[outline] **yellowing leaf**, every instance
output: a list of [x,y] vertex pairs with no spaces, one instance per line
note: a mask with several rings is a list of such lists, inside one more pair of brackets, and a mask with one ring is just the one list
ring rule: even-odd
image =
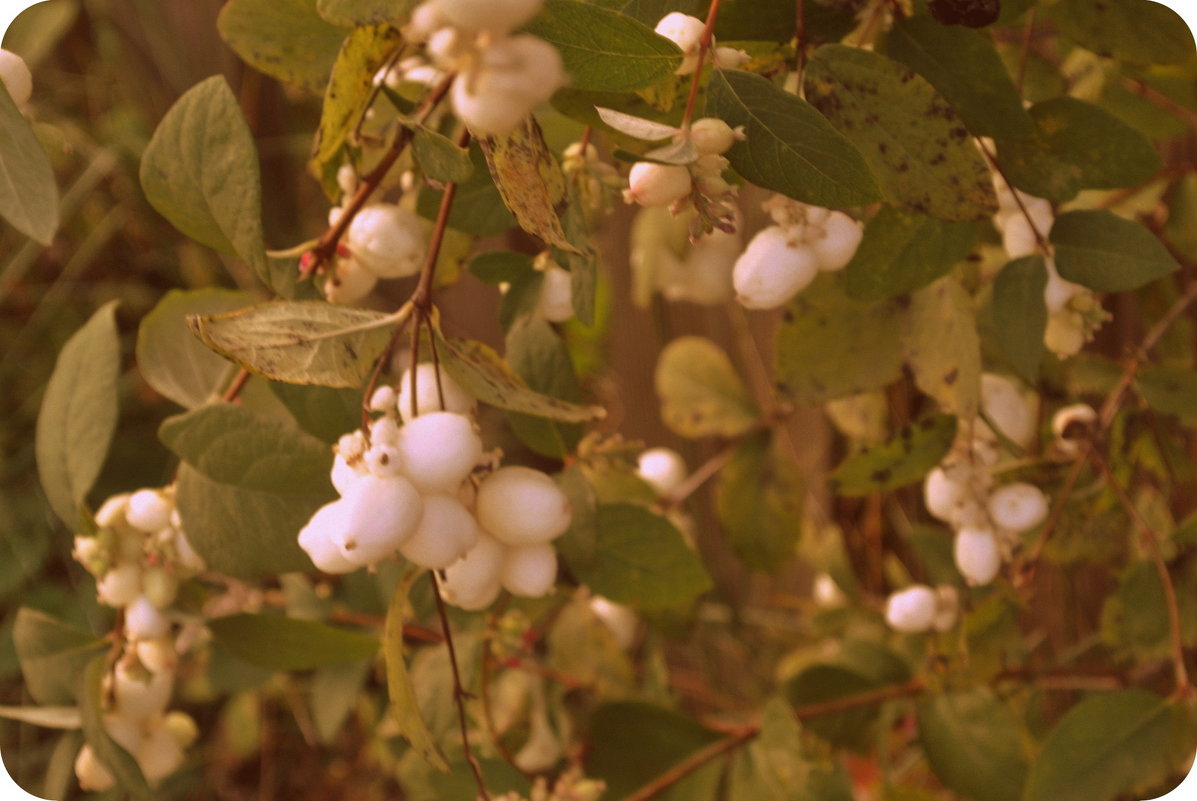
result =
[[661,353],[655,373],[655,386],[662,403],[661,417],[669,428],[685,437],[721,436],[729,437],[744,433],[758,422],[760,413],[746,388],[724,351],[712,341],[696,336],[688,336],[674,340]]
[[320,125],[317,131],[315,151],[313,158],[313,171],[318,175],[326,162],[335,156],[363,113],[373,90],[373,77],[402,40],[397,28],[385,24],[354,29],[341,48],[333,67],[332,74],[325,92]]

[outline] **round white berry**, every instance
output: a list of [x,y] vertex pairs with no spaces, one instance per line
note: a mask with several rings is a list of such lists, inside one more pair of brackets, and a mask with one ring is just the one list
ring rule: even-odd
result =
[[329,302],[342,305],[355,303],[366,297],[374,288],[379,278],[377,274],[366,268],[359,259],[351,257],[339,257],[334,269],[327,279],[324,286],[325,296]]
[[167,636],[157,638],[140,640],[136,645],[136,652],[139,662],[152,673],[173,672],[177,666],[177,653],[172,639]]
[[625,202],[633,202],[643,206],[666,206],[685,197],[690,193],[692,185],[690,172],[685,166],[662,164],[641,161],[634,164],[629,173],[629,187],[624,192]]
[[422,498],[413,484],[402,476],[382,477],[371,475],[358,481],[342,499],[345,511],[345,519],[341,527],[333,531],[331,539],[340,549],[345,559],[358,565],[373,564],[394,554],[402,543],[413,533],[419,522],[423,507]]
[[535,544],[508,548],[504,559],[500,576],[501,585],[514,595],[532,598],[541,597],[549,592],[555,584],[557,572],[557,559],[555,549],[550,544]]
[[131,561],[122,561],[110,568],[104,576],[97,581],[97,593],[100,602],[111,607],[122,608],[134,602],[141,595],[141,566]]
[[570,273],[556,264],[551,264],[543,271],[541,291],[537,307],[538,314],[550,322],[562,323],[570,319],[575,315],[572,300],[572,278]]
[[402,459],[396,446],[379,442],[371,446],[363,459],[371,475],[382,477],[396,476],[402,474]]
[[1050,315],[1054,315],[1065,310],[1073,298],[1088,291],[1084,286],[1070,282],[1061,277],[1055,265],[1054,259],[1047,259],[1045,263],[1047,268],[1048,276],[1044,291],[1045,304]]
[[1043,522],[1047,517],[1049,504],[1046,496],[1037,486],[1024,482],[1016,482],[999,487],[990,495],[987,506],[991,518],[998,526],[1019,533],[1029,530]]
[[[397,398],[396,392],[393,387],[386,385],[376,387],[369,400],[368,407],[370,411],[377,412],[386,412],[394,409]],[[372,441],[377,441],[377,438],[372,435]]]
[[897,631],[904,633],[917,633],[926,631],[934,624],[937,608],[937,597],[935,591],[925,585],[918,584],[893,593],[887,599],[885,617],[890,626]]
[[145,733],[141,719],[135,719],[122,715],[118,710],[104,714],[102,722],[104,729],[108,736],[122,748],[132,755],[136,753],[144,739]]
[[159,638],[165,636],[170,630],[170,623],[164,614],[147,599],[142,595],[126,608],[125,621],[127,635],[134,640]]
[[345,235],[345,244],[362,267],[382,278],[394,278],[413,275],[420,270],[426,250],[422,228],[417,216],[394,204],[376,203],[364,207],[356,214]]
[[450,412],[431,412],[410,420],[401,429],[398,447],[407,477],[422,492],[435,492],[454,493],[482,457],[482,443],[470,419],[463,415]]
[[482,531],[475,545],[460,559],[445,569],[441,590],[447,602],[464,609],[474,611],[487,607],[497,598],[501,589],[500,578],[506,549],[494,538]]
[[954,519],[967,493],[967,489],[965,485],[950,478],[942,467],[936,467],[929,472],[924,480],[924,500],[926,508],[931,515],[942,521],[949,522]]
[[32,75],[26,63],[22,57],[12,51],[0,49],[0,80],[18,108],[23,107],[30,99],[32,92]]
[[751,57],[746,50],[736,48],[721,46],[714,47],[713,55],[714,61],[717,66],[722,69],[738,69],[751,60]]
[[483,135],[500,135],[511,131],[529,115],[537,104],[549,98],[566,80],[558,50],[545,41],[530,35],[518,35],[504,38],[494,42],[482,52],[480,63],[462,73],[454,83],[451,94],[454,111],[475,133]]
[[115,787],[115,778],[97,757],[89,744],[84,744],[77,755],[74,764],[74,770],[81,789],[93,792],[103,792]]
[[125,515],[128,523],[144,532],[155,532],[168,525],[170,521],[170,514],[174,505],[157,490],[149,489],[144,489],[133,493],[129,498]]
[[678,453],[670,448],[656,447],[644,451],[640,456],[637,463],[637,475],[652,486],[659,496],[666,497],[678,489],[686,479],[688,472],[684,461]]
[[707,117],[695,121],[691,127],[690,134],[692,144],[699,155],[715,154],[721,155],[731,148],[738,138],[735,130],[722,119]]
[[750,309],[768,309],[781,307],[813,281],[818,272],[818,259],[809,247],[790,245],[784,230],[778,226],[770,226],[757,233],[736,263],[733,272],[733,282],[739,304]]
[[483,481],[478,490],[476,504],[477,518],[483,529],[492,534],[502,543],[513,546],[529,545],[549,542],[566,531],[572,519],[572,511],[568,498],[547,474],[524,466],[508,466],[495,471]]
[[347,521],[347,508],[342,499],[327,504],[318,509],[298,535],[298,543],[319,570],[331,574],[341,574],[351,572],[362,565],[345,557],[337,543]]
[[604,623],[614,636],[618,645],[625,650],[631,648],[635,643],[639,627],[639,620],[635,612],[630,608],[624,605],[616,603],[602,596],[595,596],[590,599],[589,605],[594,614]]
[[[381,444],[394,446],[398,444],[400,427],[398,423],[393,417],[388,415],[374,420],[370,425],[370,442],[374,445]],[[388,408],[393,409],[397,401],[393,390],[388,397],[389,403]]]
[[[997,374],[984,373],[981,380],[981,406],[989,419],[1009,440],[1022,447],[1029,447],[1034,439],[1036,431],[1036,419],[1034,410],[1013,381]],[[981,425],[977,427],[989,433],[989,425]]]
[[444,494],[428,494],[423,496],[423,512],[420,522],[415,531],[399,548],[400,553],[407,559],[418,566],[429,569],[443,569],[459,559],[477,543],[479,531],[475,518],[458,499]]
[[485,30],[507,32],[519,27],[536,15],[542,6],[545,0],[433,0],[437,10],[442,17],[454,26],[468,31]]
[[162,726],[151,728],[134,756],[147,781],[153,785],[174,772],[182,765],[184,758],[183,751],[169,730]]
[[863,238],[863,229],[858,222],[843,212],[833,211],[822,224],[823,236],[809,239],[806,243],[815,254],[819,269],[823,271],[837,271],[846,266],[853,258]]
[[[436,366],[430,363],[422,363],[416,369],[416,416],[438,411],[452,412],[461,415],[467,415],[472,412],[475,406],[475,399],[467,392],[443,369],[439,374],[439,392]],[[401,418],[405,421],[412,420],[412,376],[410,368],[404,370],[398,384],[399,391],[396,405]],[[442,395],[444,403],[443,410],[441,404]]]
[[686,56],[682,63],[674,72],[679,75],[686,75],[694,72],[697,64],[696,52],[706,23],[696,17],[679,12],[671,12],[662,17],[654,28],[656,33],[674,42]]
[[173,685],[173,673],[167,672],[152,673],[133,670],[118,662],[113,675],[113,691],[115,702],[115,710],[121,718],[132,721],[141,721],[162,714],[168,705]]
[[970,585],[985,585],[991,582],[998,574],[1001,564],[1001,557],[996,539],[992,532],[982,529],[965,528],[957,532],[954,545],[954,556],[957,567]]

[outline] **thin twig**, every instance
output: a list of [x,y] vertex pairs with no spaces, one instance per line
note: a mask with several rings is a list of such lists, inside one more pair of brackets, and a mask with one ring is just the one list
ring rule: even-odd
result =
[[688,135],[695,106],[703,68],[707,54],[711,47],[713,40],[713,30],[716,21],[721,0],[711,0],[704,28],[700,39],[695,68],[692,77],[686,104],[680,127],[684,137]]
[[980,138],[976,138],[976,143],[988,160],[993,168],[999,175],[1010,191],[1020,211],[1026,220],[1034,235],[1039,248],[1046,257],[1050,253],[1050,247],[1045,233],[1039,230],[1025,205],[1019,192],[1008,177],[995,156]]
[[429,570],[429,576],[448,653],[454,684],[454,698],[458,713],[463,752],[473,774],[482,801],[489,801],[490,797],[485,782],[480,765],[473,753],[469,740],[469,731],[465,704],[470,695],[465,689],[462,683],[453,638],[445,604],[434,573]]
[[635,791],[624,797],[623,801],[648,801],[665,791],[708,763],[722,755],[742,746],[759,734],[759,729],[754,727],[732,736],[716,741],[692,754],[665,772]]
[[1020,97],[1022,96],[1025,77],[1034,31],[1036,9],[1033,7],[1028,11],[1027,20],[1024,29],[1022,49],[1021,49],[1016,82],[1016,89]]
[[222,401],[231,403],[236,399],[244,388],[251,375],[248,370],[241,368],[231,381],[230,384],[221,397]]
[[842,697],[822,702],[796,707],[793,713],[801,720],[825,716],[898,698],[920,695],[926,688],[923,679],[916,677],[903,684],[885,686],[878,689]]

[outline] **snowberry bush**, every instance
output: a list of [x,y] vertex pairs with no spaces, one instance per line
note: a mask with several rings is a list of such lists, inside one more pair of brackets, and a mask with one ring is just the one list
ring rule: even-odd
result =
[[[16,405],[41,402],[33,444],[42,494],[28,493],[46,542],[74,558],[47,570],[47,581],[72,581],[90,631],[48,613],[34,592],[10,621],[22,695],[0,711],[17,722],[48,788],[71,797],[379,797],[445,801],[837,800],[1101,801],[1153,797],[1178,783],[1197,751],[1197,483],[1193,468],[1197,406],[1197,176],[1197,51],[1180,18],[1150,0],[837,0],[614,3],[583,0],[227,0],[212,24],[246,67],[187,88],[144,140],[133,123],[79,175],[69,169],[78,128],[15,52],[0,51],[0,156],[8,176],[0,201],[16,253],[0,267],[0,303],[34,264],[64,262],[68,280],[126,217],[87,201],[84,239],[67,248],[88,183],[138,149],[138,209],[128,264],[163,263],[187,287],[164,294],[136,325],[129,311],[159,280],[99,307],[63,346],[48,383]],[[160,471],[149,489],[121,469],[140,460]],[[153,425],[123,416],[117,402],[147,405]],[[223,264],[238,290],[212,287]],[[109,191],[132,195],[122,172]]]

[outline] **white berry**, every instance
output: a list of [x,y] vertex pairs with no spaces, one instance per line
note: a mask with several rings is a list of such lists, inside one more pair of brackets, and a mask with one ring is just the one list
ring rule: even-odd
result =
[[475,545],[464,556],[445,570],[441,589],[446,601],[465,610],[477,611],[490,605],[498,596],[501,589],[500,580],[506,549],[494,538],[483,532]]
[[790,245],[784,230],[778,226],[770,226],[757,233],[736,263],[733,272],[733,282],[739,304],[750,309],[768,309],[781,307],[813,281],[818,272],[818,259],[809,247]]
[[1010,258],[1014,259],[1033,255],[1039,251],[1038,238],[1031,224],[1023,214],[1019,213],[1011,215],[1006,221],[1003,233],[1003,246]]
[[482,443],[470,419],[463,415],[450,412],[430,412],[411,420],[401,429],[398,447],[407,477],[422,492],[436,492],[453,493],[479,462],[482,455]]
[[822,224],[823,236],[807,239],[807,244],[815,254],[819,269],[823,271],[837,271],[846,266],[853,258],[863,238],[863,229],[858,222],[843,212],[833,211]]
[[[467,415],[472,412],[475,406],[475,399],[467,392],[443,369],[439,374],[439,392],[436,366],[430,363],[422,363],[416,369],[416,416],[438,411],[452,412],[461,415]],[[412,377],[410,368],[403,372],[398,384],[399,391],[396,404],[399,414],[404,421],[410,421],[412,417]],[[443,396],[444,408],[440,405]]]
[[136,645],[136,652],[139,662],[152,673],[173,672],[177,666],[177,653],[173,642],[170,637],[165,636],[157,638],[140,640]]
[[481,61],[461,74],[455,82],[451,91],[451,100],[455,113],[476,133],[482,135],[500,135],[510,132],[528,116],[537,104],[549,98],[566,81],[560,55],[555,47],[535,36],[517,35],[495,41],[481,53]]
[[689,195],[692,185],[690,171],[682,166],[641,161],[634,164],[629,173],[629,187],[624,192],[625,202],[633,202],[643,206],[666,206]]
[[366,268],[359,259],[351,257],[339,257],[334,269],[326,281],[324,287],[325,296],[329,302],[343,305],[355,303],[366,297],[374,288],[379,278],[377,274]]
[[1016,482],[1000,487],[991,494],[988,501],[988,509],[990,516],[998,526],[1016,532],[1023,532],[1033,528],[1045,520],[1048,513],[1048,498],[1037,486],[1024,482]]
[[557,570],[557,559],[555,550],[548,544],[536,544],[508,548],[503,564],[500,579],[502,586],[514,595],[532,598],[540,597],[548,593],[555,585]]
[[954,518],[956,512],[966,496],[967,488],[961,483],[950,478],[942,468],[936,467],[929,472],[924,480],[924,500],[926,508],[931,515],[942,521],[949,522]]
[[97,526],[101,528],[116,528],[126,524],[125,514],[131,493],[123,493],[108,498],[100,507],[96,513],[94,518]]
[[142,595],[126,608],[125,621],[127,635],[134,640],[159,638],[165,636],[170,630],[170,622],[162,612],[146,598]]
[[141,595],[141,568],[137,563],[130,561],[123,561],[112,567],[97,583],[97,592],[100,602],[111,607],[122,608],[134,602]]
[[698,47],[705,26],[704,22],[696,17],[679,12],[671,12],[660,19],[654,29],[656,33],[674,42],[686,56],[682,63],[674,72],[679,75],[686,75],[694,72],[697,65],[697,57],[694,52]]
[[1068,455],[1075,455],[1080,452],[1080,443],[1087,438],[1089,430],[1098,422],[1098,414],[1091,406],[1082,403],[1063,407],[1054,414],[1052,420],[1052,429],[1056,446],[1064,453]]
[[94,792],[103,792],[115,787],[115,778],[97,757],[90,745],[84,744],[77,755],[74,764],[74,770],[81,789]]
[[337,543],[337,539],[341,538],[347,519],[347,508],[342,499],[327,504],[318,509],[298,535],[298,543],[320,571],[332,574],[341,574],[350,572],[358,568],[360,564],[345,557]]
[[161,492],[151,489],[144,489],[133,493],[129,498],[125,514],[128,523],[144,532],[155,532],[168,525],[173,504],[164,497]]
[[561,323],[570,319],[575,315],[572,300],[572,278],[570,273],[555,264],[550,264],[543,272],[541,292],[536,310],[542,317],[551,322]]
[[744,136],[737,136],[736,131],[722,119],[707,117],[694,122],[690,131],[691,142],[700,156],[710,154],[721,155],[731,148],[735,142]]
[[560,535],[570,526],[572,511],[568,498],[547,474],[522,466],[507,466],[496,471],[485,479],[479,487],[476,503],[477,518],[481,526],[506,545],[516,546],[546,543]]
[[666,497],[678,489],[686,479],[688,472],[684,460],[676,451],[662,446],[644,451],[640,456],[637,465],[637,474],[655,489],[659,496]]
[[113,691],[115,702],[115,709],[119,716],[129,721],[141,721],[160,714],[165,710],[169,702],[173,683],[173,673],[165,672],[139,674],[126,667],[123,663],[118,663],[114,672]]
[[393,204],[377,203],[364,207],[356,214],[345,235],[345,244],[362,267],[382,278],[394,278],[413,275],[420,270],[426,250],[422,228],[417,216]]
[[421,497],[411,482],[400,476],[382,477],[371,475],[358,481],[342,499],[345,511],[345,520],[341,527],[333,531],[332,537],[345,559],[358,565],[373,564],[394,554],[402,543],[413,533],[419,522],[423,506]]
[[23,107],[30,99],[32,92],[32,75],[26,63],[22,57],[12,51],[0,49],[0,80],[18,108]]
[[985,585],[991,583],[998,573],[1001,565],[1001,558],[996,538],[989,530],[965,528],[957,532],[954,545],[954,556],[957,567],[970,585]]
[[473,548],[479,538],[479,529],[473,516],[460,501],[453,497],[441,494],[423,495],[423,512],[420,522],[415,531],[399,548],[400,553],[407,559],[415,564],[428,569],[439,569],[447,567]]
[[335,456],[330,475],[330,481],[339,494],[344,495],[354,483],[363,476],[368,475],[369,471],[364,462],[363,457],[359,457],[354,465],[350,465],[340,453]]
[[184,757],[183,750],[167,728],[159,726],[150,730],[134,756],[147,781],[154,785],[176,771],[182,764]]
[[937,599],[935,591],[928,586],[919,584],[891,594],[887,600],[885,615],[887,621],[892,628],[903,633],[917,633],[927,631],[933,624],[937,610]]

